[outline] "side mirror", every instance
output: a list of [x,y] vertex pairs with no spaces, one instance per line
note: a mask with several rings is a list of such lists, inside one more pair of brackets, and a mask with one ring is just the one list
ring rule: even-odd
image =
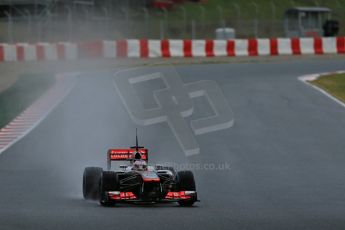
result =
[[156,171],[157,170],[163,170],[163,165],[157,164],[155,166]]
[[127,167],[127,165],[121,165],[119,167],[121,170],[125,170]]

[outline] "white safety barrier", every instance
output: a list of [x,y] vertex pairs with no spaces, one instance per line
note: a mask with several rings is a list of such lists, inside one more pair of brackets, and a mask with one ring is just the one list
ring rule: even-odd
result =
[[333,37],[331,38],[282,38],[260,39],[244,39],[222,40],[155,40],[135,39],[112,41],[104,41],[73,43],[64,42],[58,43],[47,43],[27,44],[23,43],[17,44],[0,44],[0,62],[11,61],[31,61],[54,60],[71,60],[89,58],[159,58],[182,57],[205,57],[260,56],[293,55],[310,55],[333,54],[345,54],[345,37]]

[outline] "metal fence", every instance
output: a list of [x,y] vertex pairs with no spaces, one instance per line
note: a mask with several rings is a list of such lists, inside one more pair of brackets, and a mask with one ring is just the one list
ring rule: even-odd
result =
[[[242,15],[241,9],[234,5],[232,17],[225,17],[221,6],[216,8],[217,13],[215,18],[205,18],[205,7],[197,8],[199,14],[198,18],[187,15],[187,11],[182,6],[176,9],[172,12],[166,10],[160,11],[155,11],[144,8],[140,10],[132,10],[128,8],[100,7],[85,4],[77,5],[69,4],[71,5],[61,5],[57,7],[48,7],[39,12],[35,10],[21,9],[11,13],[4,10],[4,15],[0,20],[0,42],[6,42],[10,43],[19,42],[44,42],[94,40],[105,39],[110,40],[126,38],[173,39],[196,39],[215,38],[215,29],[221,27],[230,27],[236,29],[236,37],[242,38],[253,37],[284,37],[283,24],[283,20],[278,18],[275,12],[275,8],[272,6],[272,19],[268,20],[253,16],[252,19],[245,19]],[[341,25],[345,25],[345,21],[341,21]],[[344,35],[344,27],[340,33]],[[176,12],[180,14],[176,18]]]

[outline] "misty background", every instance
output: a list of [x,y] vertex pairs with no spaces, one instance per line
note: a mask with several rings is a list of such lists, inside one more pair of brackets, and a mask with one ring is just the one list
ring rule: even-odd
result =
[[4,0],[0,2],[0,42],[12,43],[17,42],[44,42],[105,40],[128,39],[132,38],[139,39],[143,38],[154,39],[196,39],[215,38],[215,29],[224,27],[235,28],[237,38],[260,37],[284,37],[284,12],[289,8],[302,6],[315,7],[329,7],[332,11],[330,17],[340,22],[340,28],[339,35],[344,35],[345,10],[345,0],[262,0],[258,1],[222,0],[126,0]]

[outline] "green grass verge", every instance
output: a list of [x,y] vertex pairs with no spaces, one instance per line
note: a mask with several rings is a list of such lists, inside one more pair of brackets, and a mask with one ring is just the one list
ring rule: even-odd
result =
[[345,74],[333,74],[335,75],[331,75],[323,76],[314,81],[310,81],[312,84],[326,91],[331,94],[331,95],[344,102],[345,104]]
[[53,74],[25,74],[21,75],[16,83],[8,89],[0,93],[0,128],[5,126],[13,119],[17,116],[23,111],[32,103],[37,99],[54,83],[54,79]]

